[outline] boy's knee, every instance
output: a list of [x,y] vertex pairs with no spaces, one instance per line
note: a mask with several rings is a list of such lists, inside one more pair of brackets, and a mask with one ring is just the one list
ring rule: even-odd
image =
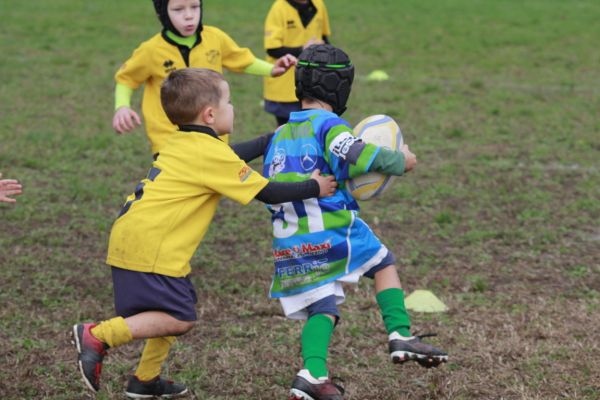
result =
[[196,321],[178,321],[173,327],[175,332],[172,334],[176,336],[182,335],[188,332],[193,329],[196,324]]

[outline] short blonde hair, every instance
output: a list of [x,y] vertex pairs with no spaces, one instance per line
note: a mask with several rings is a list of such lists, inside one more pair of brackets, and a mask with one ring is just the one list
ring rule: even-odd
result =
[[202,68],[186,68],[173,71],[164,81],[161,86],[160,96],[162,105],[169,120],[176,125],[184,125],[192,123],[206,106],[211,105],[215,106],[219,104],[222,94],[219,86],[220,82],[225,80],[223,75],[213,70]]

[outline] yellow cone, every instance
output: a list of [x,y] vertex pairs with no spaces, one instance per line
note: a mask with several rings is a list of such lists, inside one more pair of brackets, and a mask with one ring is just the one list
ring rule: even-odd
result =
[[389,79],[389,76],[385,71],[381,70],[375,70],[368,74],[367,79],[369,81],[385,81]]
[[416,290],[405,298],[405,305],[407,309],[418,312],[443,312],[448,310],[448,307],[430,291],[426,290]]

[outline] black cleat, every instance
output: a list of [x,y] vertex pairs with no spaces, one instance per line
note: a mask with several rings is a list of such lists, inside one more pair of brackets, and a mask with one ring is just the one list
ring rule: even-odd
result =
[[394,331],[389,337],[389,351],[392,362],[401,364],[411,360],[426,368],[436,367],[443,363],[447,362],[448,358],[448,354],[428,344],[421,341],[422,338],[437,335],[433,334],[429,334],[407,337],[403,337]]
[[188,390],[185,385],[175,383],[172,381],[163,379],[159,376],[149,381],[141,381],[136,376],[132,376],[129,380],[126,392],[126,396],[133,399],[158,398],[173,398],[187,394]]

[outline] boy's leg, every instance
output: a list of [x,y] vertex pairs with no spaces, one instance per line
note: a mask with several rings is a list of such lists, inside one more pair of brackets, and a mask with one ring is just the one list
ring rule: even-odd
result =
[[308,319],[303,329],[301,337],[302,349],[302,355],[304,363],[304,368],[308,370],[312,376],[319,378],[328,376],[328,371],[326,366],[328,349],[330,341],[334,328],[334,323],[335,317],[327,314],[317,314]]
[[307,307],[308,317],[302,332],[301,339],[303,363],[304,369],[299,372],[295,378],[290,393],[291,399],[342,400],[343,388],[335,384],[328,378],[327,361],[327,356],[330,340],[339,316],[337,309],[335,296],[331,295],[314,303]]
[[103,359],[110,347],[116,347],[129,342],[132,340],[131,333],[125,321],[122,317],[117,317],[98,324],[91,323],[79,324],[74,325],[72,334],[78,354],[78,366],[83,378],[84,382],[88,388],[98,392]]
[[[103,359],[109,347],[116,347],[136,339],[157,338],[181,335],[193,328],[197,317],[195,309],[197,298],[193,285],[188,277],[176,278],[158,274],[146,273],[112,267],[112,273],[116,313],[121,316],[96,324],[79,324],[72,327],[78,352],[78,361],[85,383],[91,389],[97,392]],[[152,361],[159,354],[165,353],[163,359],[168,353],[169,344],[165,349],[150,352]],[[165,381],[159,380],[158,384],[162,387]],[[148,310],[165,310],[163,311],[146,311]]]
[[441,363],[447,361],[448,354],[428,344],[421,341],[422,336],[411,336],[410,329],[410,318],[405,306],[404,295],[395,265],[391,264],[377,270],[374,274],[376,297],[389,338],[389,352],[394,363],[402,363],[411,360],[415,360],[422,366],[427,368],[436,367]]
[[194,322],[177,320],[167,313],[151,311],[138,314],[128,318],[116,317],[97,324],[90,323],[84,324],[78,324],[73,327],[74,342],[77,348],[79,368],[87,387],[95,391],[98,391],[103,359],[109,348],[123,345],[137,339],[183,334],[193,327]]
[[185,394],[188,391],[186,386],[179,384],[160,378],[161,367],[168,354],[172,345],[176,340],[176,336],[166,336],[168,337],[153,338],[147,339],[139,364],[134,376],[130,378],[126,391],[126,395],[130,398],[143,398],[159,396],[171,397]]
[[135,375],[140,381],[149,381],[160,375],[162,364],[168,355],[172,345],[176,340],[176,336],[166,336],[168,337],[154,338],[147,339],[140,361],[136,370]]
[[378,271],[374,275],[376,298],[377,302],[380,308],[385,327],[388,333],[397,332],[402,336],[407,337],[411,337],[410,328],[410,318],[405,307],[404,294],[395,266],[392,264]]

